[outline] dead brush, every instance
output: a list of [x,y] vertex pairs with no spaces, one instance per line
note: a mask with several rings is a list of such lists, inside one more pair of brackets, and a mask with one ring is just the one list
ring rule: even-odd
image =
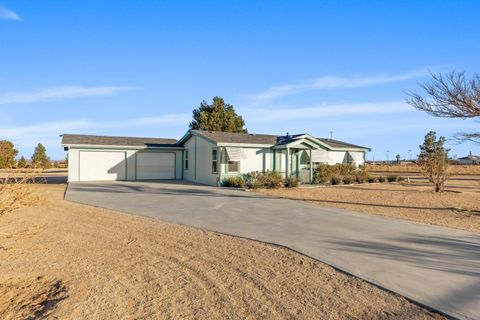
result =
[[32,189],[31,184],[41,183],[45,183],[44,179],[36,179],[35,177],[26,175],[21,177],[13,175],[8,175],[0,179],[0,216],[24,206],[35,206],[42,203],[43,199]]

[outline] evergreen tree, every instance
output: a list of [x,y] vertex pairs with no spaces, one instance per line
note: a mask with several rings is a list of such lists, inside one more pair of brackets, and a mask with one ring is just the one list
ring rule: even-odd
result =
[[206,101],[202,101],[199,108],[193,110],[193,119],[189,126],[192,129],[207,130],[225,132],[242,132],[246,133],[247,131],[244,127],[245,123],[241,116],[237,115],[233,106],[224,102],[223,98],[219,97],[213,97],[213,104],[209,105]]
[[14,147],[13,143],[7,140],[1,140],[0,143],[0,169],[5,168],[12,168],[14,167],[16,163],[15,158],[17,156],[18,152]]
[[22,156],[17,163],[17,168],[27,168],[27,162],[24,156]]
[[32,166],[35,168],[40,168],[45,169],[50,167],[50,159],[46,154],[46,150],[44,146],[40,143],[39,143],[36,148],[35,147],[34,153],[31,158],[32,162]]
[[420,152],[418,160],[418,164],[423,168],[425,174],[428,178],[430,182],[434,183],[436,192],[443,191],[445,182],[448,178],[447,174],[448,162],[448,155],[449,149],[444,148],[445,138],[440,136],[437,140],[436,134],[434,131],[430,131],[425,137],[423,144],[419,146]]

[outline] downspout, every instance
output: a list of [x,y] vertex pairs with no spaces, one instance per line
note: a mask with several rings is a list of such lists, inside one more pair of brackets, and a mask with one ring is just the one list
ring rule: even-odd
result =
[[313,184],[313,166],[312,153],[312,149],[310,149],[310,154],[309,152],[310,160],[309,158],[310,162],[310,184]]
[[217,150],[217,163],[218,169],[217,167],[218,173],[217,182],[217,186],[218,188],[221,184],[222,178],[222,170],[223,164],[222,166],[223,152],[223,147],[218,147]]
[[285,174],[285,178],[288,178],[289,176],[289,168],[290,158],[289,160],[290,154],[290,150],[288,146],[286,149],[286,161]]

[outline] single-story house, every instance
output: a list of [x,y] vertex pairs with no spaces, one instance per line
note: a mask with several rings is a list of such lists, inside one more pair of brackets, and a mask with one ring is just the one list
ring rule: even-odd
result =
[[474,155],[473,155],[471,151],[468,156],[459,158],[457,160],[458,164],[463,165],[473,165],[480,164],[480,156]]
[[68,182],[82,181],[141,180],[174,179],[191,181],[209,185],[218,185],[225,177],[244,174],[254,171],[272,171],[279,172],[284,176],[295,176],[304,182],[311,182],[314,166],[323,163],[329,164],[348,163],[356,165],[363,165],[369,148],[331,139],[317,138],[307,134],[286,135],[282,136],[261,134],[220,132],[197,130],[189,130],[180,140],[159,138],[143,138],[63,134],[62,145],[68,153]]

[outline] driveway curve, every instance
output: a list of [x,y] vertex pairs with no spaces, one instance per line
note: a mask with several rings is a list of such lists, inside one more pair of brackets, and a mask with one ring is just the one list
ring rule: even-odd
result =
[[324,207],[300,201],[272,198],[248,192],[175,182],[111,182],[107,183],[70,183],[65,196],[67,200],[106,208],[223,233],[281,245],[300,252],[382,287],[455,318],[464,319],[480,319],[480,236],[469,232],[377,216],[353,213],[343,210]]

